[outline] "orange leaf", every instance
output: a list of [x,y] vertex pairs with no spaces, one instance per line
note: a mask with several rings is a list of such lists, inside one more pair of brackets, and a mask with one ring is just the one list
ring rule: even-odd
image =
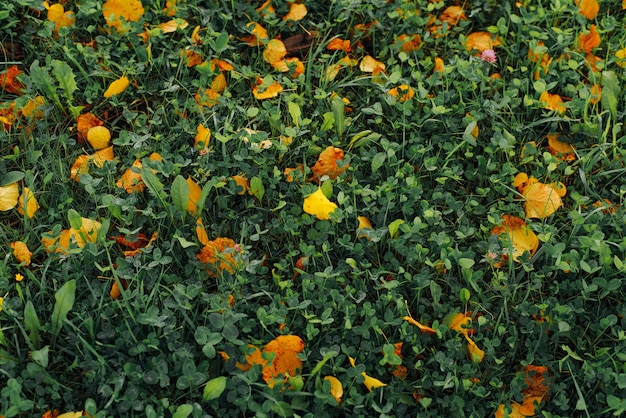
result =
[[94,115],[89,112],[79,115],[77,118],[77,125],[78,139],[79,143],[83,143],[87,140],[87,136],[89,129],[97,126],[101,126],[105,123],[99,119]]
[[328,146],[319,156],[317,162],[312,168],[313,173],[312,180],[319,182],[323,176],[327,176],[332,179],[334,179],[344,172],[349,166],[349,164],[343,164],[339,165],[338,162],[344,160],[344,151],[333,146]]
[[586,17],[587,19],[591,20],[595,19],[599,11],[599,5],[597,0],[576,0],[575,2],[579,8],[579,13]]
[[253,94],[256,99],[261,100],[277,97],[283,89],[282,87],[278,82],[274,81],[273,83],[266,87],[263,91],[259,92],[260,85],[254,86],[252,90]]
[[9,67],[6,72],[0,74],[0,85],[6,92],[18,95],[21,95],[21,90],[25,87],[22,83],[17,80],[17,76],[22,73],[16,65],[12,65],[14,66]]
[[194,139],[195,146],[198,150],[200,155],[208,154],[210,148],[208,147],[211,136],[211,132],[209,128],[205,128],[203,124],[197,125],[197,133]]
[[133,162],[132,167],[127,169],[121,177],[116,183],[117,187],[122,188],[128,193],[140,193],[145,189],[145,185],[142,180],[141,174],[142,164],[139,159],[135,159],[134,164]]
[[343,388],[341,382],[336,377],[332,376],[326,376],[325,375],[324,380],[329,381],[330,385],[330,394],[334,397],[338,404],[341,403],[342,398],[343,394]]
[[326,45],[326,49],[331,50],[338,50],[346,52],[350,52],[352,49],[350,40],[344,40],[340,38],[334,38]]
[[544,104],[544,108],[550,110],[555,111],[560,114],[565,113],[566,107],[564,106],[562,98],[557,94],[552,94],[545,90],[541,95],[539,100]]
[[588,53],[591,53],[593,49],[597,48],[600,44],[601,40],[600,36],[596,30],[596,25],[592,23],[588,34],[583,34],[579,35],[578,40],[578,48]]
[[491,34],[487,32],[473,32],[467,36],[466,47],[468,51],[476,50],[481,53],[486,50],[491,50],[502,43],[497,39],[493,39]]
[[33,218],[34,215],[39,208],[40,207],[33,192],[28,187],[24,187],[21,195],[18,200],[18,213],[23,216],[25,215],[29,218]]
[[576,159],[575,150],[573,146],[566,142],[559,140],[560,135],[557,133],[547,134],[548,144],[547,149],[551,154],[555,156],[559,159],[563,161],[571,161]]
[[386,67],[385,64],[375,59],[369,55],[366,55],[361,61],[359,67],[362,72],[374,73],[378,73],[384,71]]
[[189,176],[186,180],[189,189],[189,193],[187,207],[187,211],[190,215],[195,216],[197,215],[198,205],[201,195],[202,190],[200,186],[192,179]]

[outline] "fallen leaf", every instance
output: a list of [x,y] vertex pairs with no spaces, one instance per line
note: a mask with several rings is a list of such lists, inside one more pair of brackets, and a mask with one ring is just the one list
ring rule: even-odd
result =
[[330,214],[339,207],[327,198],[322,191],[321,187],[319,187],[316,192],[308,196],[304,199],[303,208],[304,212],[311,215],[315,215],[317,219],[324,220],[330,219]]

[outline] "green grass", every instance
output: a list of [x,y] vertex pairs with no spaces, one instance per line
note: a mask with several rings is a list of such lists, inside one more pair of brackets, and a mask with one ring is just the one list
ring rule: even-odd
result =
[[[625,11],[619,1],[602,1],[596,18],[587,20],[573,1],[459,3],[466,17],[453,24],[436,21],[453,2],[359,0],[305,3],[308,13],[300,22],[283,22],[290,3],[274,0],[275,14],[260,16],[257,2],[178,0],[175,16],[164,13],[165,1],[143,0],[144,13],[122,35],[106,24],[101,0],[65,1],[76,21],[57,30],[46,8],[35,0],[11,0],[0,8],[0,74],[17,65],[20,91],[0,88],[0,169],[0,184],[31,188],[41,206],[31,219],[12,207],[0,213],[0,298],[0,417],[30,416],[77,411],[96,417],[312,416],[492,416],[503,403],[508,412],[529,397],[528,365],[545,367],[542,399],[534,413],[545,417],[618,416],[626,410],[626,308],[623,278],[626,271],[624,91],[624,69],[618,52],[626,47]],[[271,388],[264,379],[262,366],[243,367],[252,345],[261,349],[280,335],[297,335],[305,344],[297,377]],[[111,132],[114,158],[70,180],[75,158],[96,152],[88,143],[79,141],[76,116],[91,111]],[[526,218],[523,193],[512,181],[522,171],[546,184],[563,182],[567,189],[562,206],[545,219]],[[265,42],[310,34],[299,55],[305,71],[294,77],[264,61]],[[501,223],[503,213],[522,218],[539,239],[538,249],[513,259],[511,244],[491,231]],[[204,245],[196,233],[196,219],[201,217],[210,241],[222,236],[236,243],[219,254],[215,265],[203,264],[197,257]],[[315,181],[313,168],[321,152],[331,145],[344,151],[340,176]],[[87,218],[102,224],[95,238],[77,233],[63,253],[48,252],[41,239],[86,226]],[[338,208],[324,221],[304,212],[303,201],[319,187]],[[482,30],[498,41],[495,64],[464,47],[469,35]],[[200,106],[194,97],[223,73],[227,85],[214,107]],[[130,194],[115,184],[137,159],[146,190]],[[576,149],[568,161],[549,152],[547,135],[555,133]],[[579,48],[579,36],[590,31],[594,24],[602,41],[591,51],[597,62]],[[282,84],[278,96],[260,101],[251,92],[259,81]],[[157,238],[130,257],[115,236],[135,241],[139,235]],[[251,32],[250,21],[267,28],[269,39],[251,48],[242,39]],[[546,109],[539,96],[545,91],[565,98],[563,113]],[[188,212],[189,177],[203,190],[196,215]],[[208,153],[200,153],[193,141],[200,123],[211,131]],[[23,240],[33,254],[29,266],[17,260],[9,243]],[[367,54],[386,66],[381,74],[364,73],[358,66]],[[108,86],[124,74],[131,83],[122,93],[104,98]],[[467,313],[473,330],[453,329],[449,318],[452,313]],[[422,44],[415,51],[403,51],[399,36],[419,34]],[[342,67],[334,78],[325,77],[328,67],[348,55],[357,65]],[[415,95],[405,102],[387,93],[400,85],[410,85]],[[326,376],[335,376],[344,386],[340,404],[332,396]],[[325,48],[335,37],[352,41],[350,53]],[[165,34],[156,25],[180,18],[189,25]],[[195,51],[206,64],[188,68],[181,51]],[[21,114],[29,101],[41,95],[44,104],[30,117]],[[485,353],[481,361],[473,361],[463,332]],[[369,392],[362,373],[386,384]],[[403,318],[409,316],[436,331],[426,334]],[[231,63],[233,70],[212,69],[209,60]],[[237,174],[250,180],[249,192],[234,181]],[[546,71],[532,53],[552,58]],[[592,101],[591,85],[603,87],[598,102]],[[373,228],[359,228],[359,216],[367,216]],[[216,274],[216,266],[231,260],[237,264]],[[300,166],[292,183],[283,171]],[[122,290],[119,298],[109,296],[114,283]],[[434,72],[437,57],[443,61],[444,72]],[[407,368],[404,377],[394,372],[399,364]],[[148,159],[156,151],[163,161]],[[356,25],[373,24],[364,32]]]

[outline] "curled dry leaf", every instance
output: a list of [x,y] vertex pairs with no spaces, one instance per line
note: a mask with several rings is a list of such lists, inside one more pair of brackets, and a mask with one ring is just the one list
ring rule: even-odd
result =
[[13,255],[18,262],[26,266],[30,265],[32,256],[32,252],[28,249],[27,244],[22,241],[16,241],[9,244],[10,247],[13,251]]
[[344,172],[350,165],[343,162],[344,156],[344,152],[342,149],[332,146],[328,146],[319,156],[317,162],[312,168],[313,173],[312,180],[319,182],[323,176],[327,176],[332,179],[334,179]]

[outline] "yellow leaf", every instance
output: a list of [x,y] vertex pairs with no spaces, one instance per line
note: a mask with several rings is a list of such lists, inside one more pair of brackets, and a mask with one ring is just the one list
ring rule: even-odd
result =
[[283,21],[293,20],[294,21],[298,21],[302,19],[306,16],[307,12],[307,7],[303,4],[291,3],[289,13],[282,18]]
[[341,381],[335,377],[333,376],[325,376],[324,379],[330,382],[330,394],[334,397],[338,404],[341,403],[342,398],[343,394],[343,389]]
[[116,183],[117,187],[122,188],[128,193],[138,193],[142,192],[145,188],[140,171],[142,168],[142,162],[136,158],[131,168],[128,168],[121,177]]
[[529,251],[531,258],[538,248],[539,242],[538,238],[534,232],[529,228],[525,221],[520,218],[506,214],[502,214],[502,224],[491,229],[491,234],[499,236],[504,248],[512,247],[512,254],[513,260],[517,261],[524,252]]
[[576,159],[575,150],[573,146],[566,142],[559,140],[560,135],[556,133],[552,134],[547,134],[548,144],[547,148],[550,153],[555,156],[559,159],[563,161],[571,161]]
[[176,18],[166,22],[162,23],[157,26],[164,32],[162,33],[169,33],[177,31],[179,29],[185,29],[189,24],[187,21],[181,18]]
[[261,100],[277,97],[283,89],[281,85],[277,82],[273,82],[271,85],[267,86],[263,92],[259,92],[259,85],[256,85],[252,90],[253,94],[256,99]]
[[400,102],[404,102],[413,98],[416,92],[409,86],[405,84],[401,84],[401,85],[395,88],[391,89],[386,93],[395,98]]
[[387,386],[388,385],[379,380],[370,376],[369,376],[364,372],[362,372],[362,376],[364,377],[363,385],[364,384],[370,392],[375,389],[381,387]]
[[422,333],[435,334],[436,332],[434,329],[428,326],[424,325],[420,323],[414,319],[408,316],[401,318],[413,325],[417,326],[419,328]]
[[454,312],[446,316],[444,322],[448,327],[448,328],[456,331],[460,333],[465,334],[472,331],[472,322],[471,317],[459,312]]
[[9,244],[9,245],[13,250],[13,254],[17,261],[22,264],[26,266],[30,265],[32,254],[25,243],[21,241],[17,241]]
[[304,199],[303,208],[304,212],[311,215],[315,215],[320,220],[330,219],[330,214],[339,207],[327,198],[322,191],[320,187],[318,190]]
[[201,218],[198,218],[196,222],[196,234],[199,242],[203,244],[205,246],[209,245],[210,240],[206,231],[205,227]]
[[7,211],[14,208],[18,203],[19,191],[17,183],[13,183],[6,186],[0,187],[0,211]]
[[464,334],[465,338],[466,338],[467,342],[468,353],[470,358],[473,362],[481,362],[483,359],[485,354],[484,351],[479,348],[478,347],[472,339],[466,334]]
[[54,33],[58,35],[58,31],[61,27],[65,27],[70,26],[75,22],[75,16],[74,12],[70,11],[65,11],[62,4],[56,4],[49,6],[47,1],[43,3],[48,12],[48,16],[47,17],[49,21],[55,23]]
[[469,51],[475,50],[481,53],[486,50],[493,50],[495,47],[500,45],[502,43],[497,39],[493,39],[491,34],[487,32],[474,32],[467,35],[466,48]]
[[565,186],[550,184],[550,185],[538,182],[534,177],[530,177],[528,181],[523,187],[522,193],[525,199],[525,212],[527,218],[537,218],[542,219],[551,215],[559,208],[563,205],[561,198],[566,192]]
[[123,76],[118,79],[112,82],[107,89],[104,94],[104,98],[109,98],[113,96],[121,93],[127,88],[129,84],[129,79],[125,76]]
[[552,94],[545,90],[541,95],[539,100],[544,104],[544,108],[548,110],[556,111],[557,113],[562,114],[567,110],[560,95],[556,94]]
[[22,216],[26,214],[27,218],[32,218],[36,212],[40,207],[33,192],[28,187],[24,187],[21,195],[18,200],[18,211]]
[[386,67],[385,64],[375,59],[369,55],[366,55],[361,61],[359,67],[361,71],[371,73],[378,73],[384,71]]
[[286,47],[282,41],[277,39],[271,39],[268,43],[263,53],[263,57],[266,62],[271,64],[280,61],[284,58],[287,53]]
[[111,146],[100,150],[96,152],[90,156],[90,162],[93,162],[94,165],[100,168],[104,166],[105,161],[110,161],[114,159],[113,146]]
[[79,411],[77,412],[69,412],[58,415],[57,418],[79,418],[83,416],[83,411]]
[[197,215],[198,203],[199,202],[202,190],[200,186],[192,179],[189,176],[186,180],[189,188],[189,194],[188,198],[187,211],[190,215],[195,216]]
[[128,27],[125,22],[137,21],[144,15],[144,9],[140,0],[107,0],[102,6],[102,12],[106,22],[111,27],[115,27],[120,33],[124,33],[128,31]]
[[596,30],[596,25],[592,23],[588,34],[584,34],[579,35],[578,40],[578,48],[588,53],[591,53],[593,49],[597,48],[601,42],[600,34]]
[[107,147],[111,138],[111,134],[108,128],[101,126],[96,126],[89,129],[87,133],[87,140],[90,144],[95,150],[99,150]]
[[81,174],[88,173],[88,167],[90,156],[86,155],[81,155],[77,157],[70,170],[70,179],[78,182]]
[[[517,403],[513,402],[510,404],[511,412],[506,415],[506,418],[523,418],[526,416],[520,412],[521,405]],[[505,418],[505,408],[505,404],[501,404],[495,412],[494,414],[494,418]]]
[[198,150],[201,156],[209,152],[208,146],[210,141],[211,136],[211,132],[209,128],[205,128],[203,124],[197,125],[197,133],[195,137],[195,146]]

